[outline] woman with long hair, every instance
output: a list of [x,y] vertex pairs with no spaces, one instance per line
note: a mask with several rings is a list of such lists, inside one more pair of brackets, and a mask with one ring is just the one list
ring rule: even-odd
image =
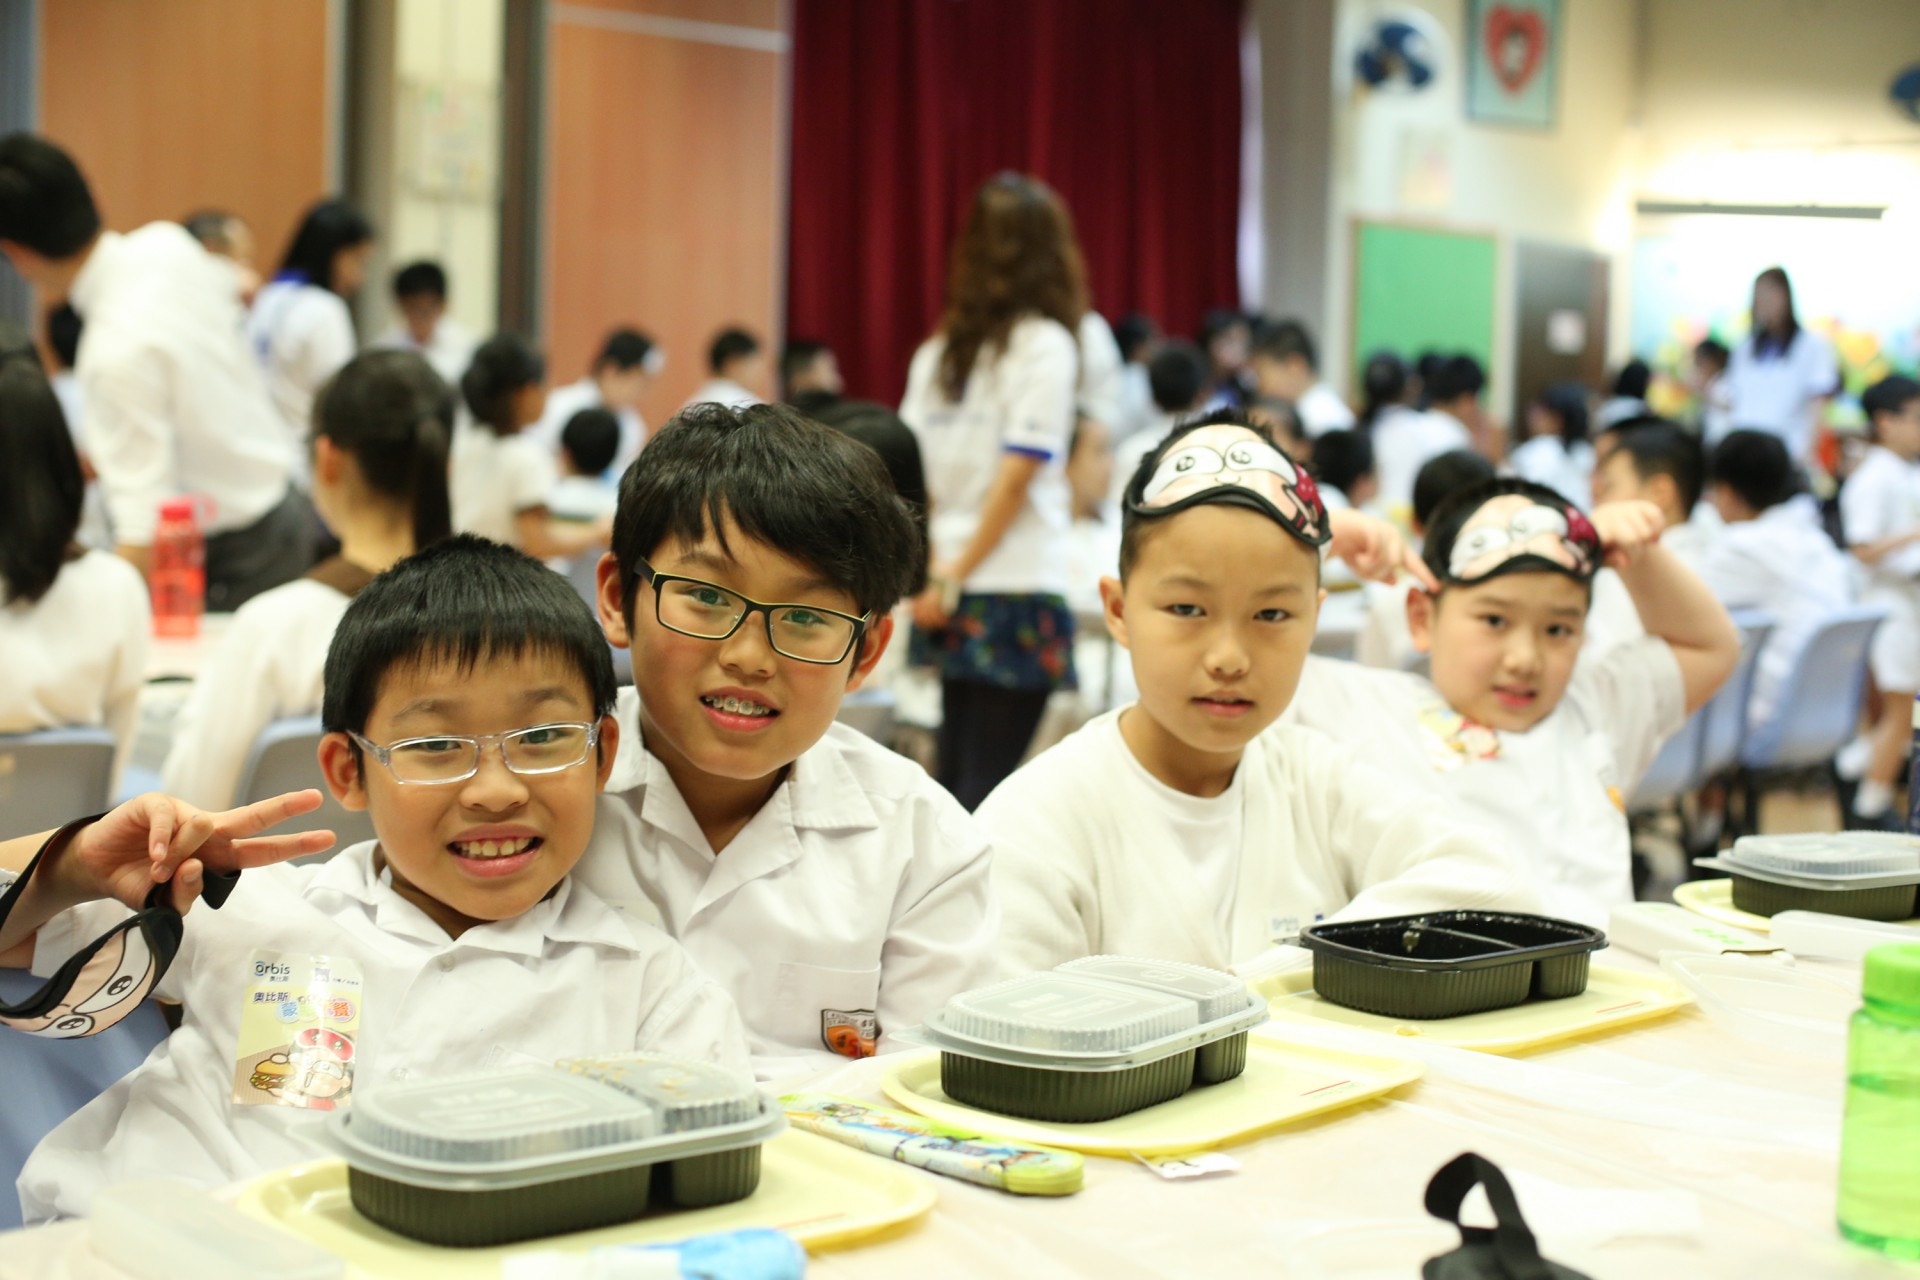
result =
[[1079,356],[1075,337],[1088,304],[1082,261],[1067,209],[1055,193],[1035,178],[1003,172],[980,188],[952,253],[944,314],[938,329],[914,354],[900,416],[918,436],[925,463],[931,514],[932,564],[927,587],[914,601],[915,657],[940,669],[943,695],[938,775],[970,810],[1019,764],[1053,690],[1072,682],[1073,619],[1067,603],[1071,503],[1065,464],[1074,423]]
[[266,374],[273,402],[300,457],[305,457],[315,393],[353,356],[357,345],[349,304],[363,283],[374,239],[372,223],[351,206],[340,200],[324,200],[310,207],[296,231],[273,278],[256,293],[248,319],[248,336]]
[[1724,384],[1730,403],[1728,429],[1760,429],[1781,437],[1797,462],[1809,459],[1815,432],[1826,400],[1839,388],[1839,372],[1833,347],[1825,339],[1803,327],[1798,320],[1790,280],[1782,267],[1764,269],[1754,280],[1751,307],[1752,331],[1732,352]]

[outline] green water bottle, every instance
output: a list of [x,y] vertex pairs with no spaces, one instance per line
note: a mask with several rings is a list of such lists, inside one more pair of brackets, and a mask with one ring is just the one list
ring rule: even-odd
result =
[[1865,957],[1862,987],[1863,1007],[1852,1016],[1849,1029],[1848,1074],[1839,1177],[1838,1222],[1844,1236],[1898,1258],[1920,1259],[1920,944],[1895,944],[1874,948]]

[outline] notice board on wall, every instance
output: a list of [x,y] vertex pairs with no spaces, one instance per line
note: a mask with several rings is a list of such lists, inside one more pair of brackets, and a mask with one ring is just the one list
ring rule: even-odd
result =
[[1488,368],[1492,366],[1498,257],[1498,245],[1494,234],[1362,220],[1355,223],[1351,347],[1355,376],[1372,353],[1390,349],[1410,362],[1426,350],[1471,355]]

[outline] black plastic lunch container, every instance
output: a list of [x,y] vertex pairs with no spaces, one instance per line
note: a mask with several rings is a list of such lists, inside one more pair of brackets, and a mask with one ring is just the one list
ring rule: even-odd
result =
[[1302,931],[1301,943],[1313,953],[1313,985],[1318,994],[1333,1003],[1388,1017],[1429,1020],[1510,1007],[1529,999],[1559,999],[1580,994],[1586,989],[1591,952],[1607,946],[1603,931],[1572,922],[1530,914],[1477,911],[1444,911],[1395,918],[1317,924]]

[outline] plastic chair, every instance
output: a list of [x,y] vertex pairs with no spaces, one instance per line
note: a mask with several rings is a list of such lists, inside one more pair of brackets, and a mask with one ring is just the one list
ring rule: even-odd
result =
[[1747,733],[1740,744],[1739,774],[1745,801],[1744,828],[1757,830],[1760,795],[1769,783],[1787,772],[1827,764],[1857,730],[1867,672],[1868,656],[1874,633],[1890,613],[1884,606],[1855,606],[1835,611],[1811,636],[1784,678],[1778,711],[1758,733]]
[[[142,1062],[169,1033],[159,1008],[151,999],[118,1023],[97,1035],[75,1040],[49,1040],[0,1027],[0,1081],[4,1081],[5,1105],[0,1107],[0,1181],[7,1191],[0,1195],[0,1231],[22,1226],[19,1201],[11,1190],[27,1157],[46,1134]],[[12,1004],[32,994],[41,980],[21,970],[0,970],[0,999]]]
[[1741,656],[1734,670],[1720,689],[1698,714],[1704,721],[1700,766],[1700,783],[1725,773],[1738,763],[1742,744],[1747,735],[1749,713],[1760,653],[1774,630],[1774,621],[1771,616],[1759,611],[1733,611],[1732,618],[1742,634]]
[[19,735],[0,735],[0,840],[44,831],[110,807],[116,743],[111,733],[103,727],[51,728]]
[[315,830],[332,830],[338,838],[332,850],[312,857],[325,858],[338,849],[375,836],[368,813],[345,810],[328,792],[317,760],[317,746],[323,733],[319,716],[287,717],[267,724],[255,741],[234,796],[235,806],[267,799],[288,791],[318,787],[325,798],[319,810],[286,821],[273,828],[274,833],[292,833]]
[[1627,805],[1629,814],[1639,814],[1663,808],[1678,801],[1698,786],[1701,776],[1700,766],[1705,726],[1704,710],[1686,718],[1683,725],[1665,744],[1636,784]]

